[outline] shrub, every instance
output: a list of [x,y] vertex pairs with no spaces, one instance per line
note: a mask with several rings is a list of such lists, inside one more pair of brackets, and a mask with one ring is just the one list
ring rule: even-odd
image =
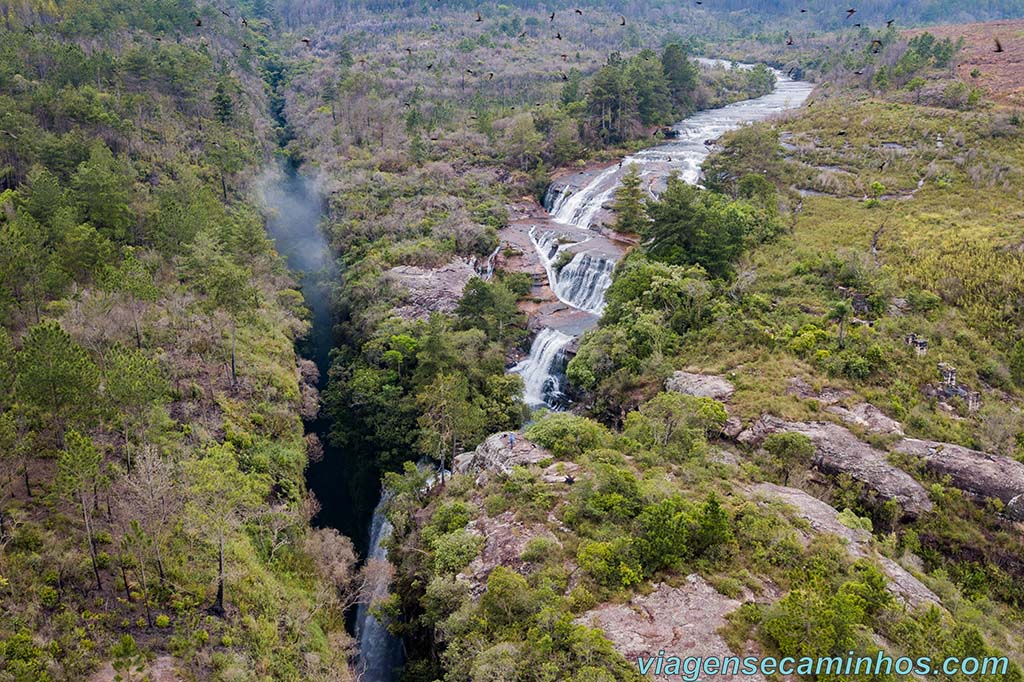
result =
[[577,554],[577,562],[598,584],[612,589],[627,588],[641,582],[643,578],[643,570],[635,556],[632,539],[624,536],[609,542],[585,541],[580,544]]
[[532,425],[526,431],[526,437],[538,444],[551,450],[558,458],[575,458],[589,450],[601,447],[610,440],[610,434],[604,426],[590,419],[565,413],[551,413]]
[[484,542],[484,538],[478,535],[473,534],[463,528],[439,537],[433,542],[434,556],[434,569],[439,574],[447,574],[456,573],[464,568],[478,553]]
[[170,626],[170,618],[165,614],[159,614],[155,619],[155,626],[158,628],[166,628]]

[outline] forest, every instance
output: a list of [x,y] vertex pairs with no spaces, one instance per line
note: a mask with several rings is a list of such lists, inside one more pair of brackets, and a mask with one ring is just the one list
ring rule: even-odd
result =
[[[1014,84],[991,75],[1024,46],[1019,0],[870,2],[852,12],[815,3],[714,1],[678,3],[589,0],[573,5],[369,0],[0,1],[0,682],[246,680],[457,682],[640,679],[634,658],[679,644],[666,623],[686,624],[709,654],[1007,657],[1001,680],[1024,681],[1024,263],[1020,262],[1024,129]],[[594,244],[613,244],[600,304],[545,370],[562,395],[540,409],[523,401],[535,342],[575,301],[559,281],[585,272]],[[298,177],[323,199],[324,271],[293,271],[267,226],[284,218],[266,204],[266,189]],[[756,122],[688,140],[685,120],[770,97],[795,79],[809,83],[807,100]],[[552,188],[571,200],[605,171],[618,178],[586,226],[553,226]],[[402,656],[371,665],[365,627],[379,621]],[[328,328],[311,311],[309,283],[318,277],[330,298]],[[546,271],[534,228],[561,229]],[[321,368],[309,349],[318,333],[333,345]],[[701,160],[696,184],[678,172],[688,153]],[[1000,20],[961,32],[932,24]],[[375,547],[371,518],[390,530]]]

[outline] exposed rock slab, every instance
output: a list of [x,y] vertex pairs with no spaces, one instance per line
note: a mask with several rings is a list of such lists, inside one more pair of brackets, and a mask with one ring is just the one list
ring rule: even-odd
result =
[[765,415],[738,436],[736,440],[748,445],[759,446],[769,434],[780,432],[797,432],[806,435],[815,445],[814,464],[822,471],[832,474],[847,473],[873,490],[884,500],[896,500],[907,516],[916,516],[933,508],[926,490],[907,473],[889,463],[885,453],[860,440],[844,427],[830,422],[788,422],[772,415]]
[[870,433],[903,435],[902,425],[897,421],[889,417],[876,407],[868,403],[858,403],[851,408],[847,408],[837,405],[831,405],[825,409],[831,413],[838,415],[843,421],[863,428]]
[[540,537],[548,538],[559,545],[561,544],[554,535],[543,523],[523,523],[515,519],[515,511],[507,511],[493,517],[482,516],[469,524],[469,530],[485,538],[485,542],[480,554],[458,575],[459,579],[468,583],[472,595],[478,596],[486,590],[486,582],[490,572],[500,565],[524,574],[528,572],[529,563],[520,558],[530,540]]
[[922,605],[941,603],[939,598],[921,582],[898,563],[884,556],[876,554],[871,548],[871,534],[865,530],[849,528],[838,520],[838,512],[830,505],[801,490],[767,483],[755,485],[752,492],[758,496],[777,499],[794,508],[801,518],[805,519],[816,533],[834,535],[846,541],[848,551],[853,558],[872,557],[879,563],[889,580],[889,590],[913,609]]
[[983,497],[997,498],[1007,504],[1006,515],[1015,520],[1024,521],[1024,464],[1008,458],[979,451],[953,444],[907,438],[895,445],[895,451],[922,458],[927,469],[942,475],[949,475],[954,486],[970,493]]
[[698,397],[710,398],[721,401],[727,401],[735,391],[734,385],[724,378],[714,375],[700,374],[681,371],[677,371],[666,381],[666,389],[672,391]]
[[[740,602],[722,595],[698,575],[689,575],[683,587],[672,587],[663,583],[655,584],[651,593],[634,597],[624,604],[603,604],[581,615],[576,622],[602,630],[617,651],[630,661],[635,661],[638,656],[657,656],[660,649],[668,655],[703,657],[735,656],[717,631],[725,624],[725,616],[740,606]],[[761,675],[747,676],[717,675],[715,680],[765,680]]]
[[813,389],[807,381],[800,377],[793,377],[789,380],[786,393],[803,399],[813,399],[825,405],[833,405],[842,401],[853,394],[849,391],[826,386],[820,392]]
[[[491,435],[474,450],[457,456],[453,464],[453,472],[463,474],[477,474],[491,472],[502,474],[510,473],[515,466],[526,466],[555,458],[551,452],[517,434],[510,432],[500,432]],[[514,436],[514,442],[510,442],[510,435]]]
[[395,310],[396,314],[405,319],[426,319],[432,312],[452,313],[456,308],[466,284],[477,274],[472,264],[462,259],[457,259],[440,268],[428,268],[416,266],[398,266],[391,269],[386,273],[387,279],[397,284],[407,292],[406,302]]

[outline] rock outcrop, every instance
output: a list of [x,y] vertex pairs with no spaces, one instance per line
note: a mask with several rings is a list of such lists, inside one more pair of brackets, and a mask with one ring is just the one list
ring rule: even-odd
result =
[[768,435],[778,432],[796,432],[804,434],[813,442],[815,449],[814,466],[829,474],[846,473],[875,492],[884,500],[894,500],[898,502],[906,515],[913,517],[932,508],[932,503],[925,488],[904,471],[889,463],[885,452],[879,450],[862,441],[844,427],[830,422],[788,422],[771,415],[765,415],[737,437],[739,442],[758,447]]
[[826,411],[838,415],[844,422],[864,428],[868,433],[903,435],[902,425],[897,421],[889,417],[876,407],[868,403],[858,403],[851,408],[847,408],[837,405],[832,405],[826,408]]
[[948,475],[955,487],[983,498],[998,498],[1007,505],[1005,512],[1008,517],[1017,521],[1024,521],[1024,464],[1008,458],[979,451],[953,444],[905,438],[894,447],[897,452],[918,457],[924,460],[926,468],[942,476]]
[[[507,474],[516,466],[526,466],[555,458],[551,452],[531,442],[520,435],[509,432],[500,432],[491,435],[474,450],[457,456],[453,464],[453,472],[461,474],[480,474],[488,472]],[[510,435],[514,435],[514,443],[510,442]]]
[[[735,656],[718,631],[725,623],[725,616],[740,606],[740,601],[723,596],[701,577],[695,574],[687,577],[683,587],[673,587],[663,583],[655,584],[649,594],[635,596],[623,604],[605,603],[581,615],[576,622],[602,630],[617,651],[631,662],[639,656],[657,656],[660,649],[668,655],[703,657],[727,657]],[[746,677],[723,674],[714,678],[723,682],[735,679],[764,681],[761,675]]]
[[395,310],[396,314],[405,319],[426,319],[432,312],[451,313],[455,310],[467,283],[478,274],[471,263],[462,259],[457,259],[440,268],[427,268],[416,266],[397,266],[387,271],[387,278],[407,291],[406,302]]
[[[801,490],[763,482],[753,487],[752,491],[755,496],[767,499],[776,499],[794,508],[799,516],[807,521],[814,532],[834,535],[846,541],[848,551],[853,558],[872,557],[879,563],[889,580],[889,590],[911,608],[929,604],[939,604],[940,600],[935,594],[899,564],[887,557],[877,554],[871,547],[871,534],[865,530],[850,528],[839,521],[837,511],[830,505]],[[810,537],[805,535],[804,540],[809,542]]]
[[734,385],[724,378],[714,375],[699,374],[682,371],[676,371],[666,382],[666,390],[693,396],[710,398],[721,401],[727,401],[735,391]]
[[493,517],[482,516],[469,524],[469,531],[484,537],[484,545],[479,555],[459,574],[458,578],[468,584],[471,594],[478,596],[486,591],[486,582],[490,572],[500,565],[524,574],[528,572],[529,562],[523,560],[522,555],[528,542],[536,538],[547,538],[558,546],[562,545],[552,532],[542,523],[526,523],[515,520],[516,512],[510,510]]

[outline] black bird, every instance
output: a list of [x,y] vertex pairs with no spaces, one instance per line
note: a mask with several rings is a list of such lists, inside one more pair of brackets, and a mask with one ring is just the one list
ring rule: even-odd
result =
[[468,69],[467,67],[466,72],[467,73],[471,75],[475,75],[475,73],[472,69]]
[[856,12],[857,11],[855,8],[851,8],[847,10],[847,19],[851,18]]
[[800,10],[800,13],[806,13],[809,11],[805,8]]
[[552,23],[555,17],[555,13],[553,10],[551,14],[550,13],[549,21]]
[[575,481],[574,477],[570,475],[566,475],[564,479],[564,483],[567,485],[573,485]]
[[582,15],[583,13],[581,9],[577,8],[576,7],[575,12],[578,15]]
[[860,76],[858,75],[863,75],[864,72],[859,70],[857,70],[853,72],[855,73],[853,74]]
[[567,61],[568,59],[568,55],[564,53],[559,56],[561,57],[563,61]]
[[786,45],[791,47],[794,43],[793,39],[791,36],[787,36]]
[[493,72],[489,72],[487,75],[486,79],[488,80],[492,80],[494,78],[494,74]]
[[522,38],[526,37],[527,33],[528,32],[524,31],[519,34],[518,38],[522,39]]
[[861,23],[857,23],[853,25],[853,26],[857,28],[861,28],[862,26],[862,24]]
[[557,40],[561,40],[563,39],[560,33],[561,32],[557,32],[555,37]]
[[221,14],[225,16],[226,17],[230,18],[231,15],[226,11],[222,9],[220,9]]
[[197,17],[194,21],[194,25],[197,27],[202,27],[202,20],[198,18]]
[[244,42],[242,44],[243,48],[247,50],[251,50],[251,49],[250,45]]
[[893,24],[895,21],[895,19],[889,19],[891,20],[887,20],[886,23],[887,28],[891,28]]
[[997,36],[993,38],[995,45],[995,52],[1000,53],[1004,52],[1003,46],[1002,46],[1001,42]]
[[242,25],[247,27],[248,26],[248,22],[246,18],[242,16],[241,21]]
[[564,81],[566,81],[568,80],[568,76],[564,72],[560,72],[561,79]]
[[302,41],[307,47],[311,45],[311,40],[307,37],[301,39],[301,43]]
[[696,4],[698,5],[702,5],[703,4],[702,0],[696,0]]
[[431,70],[433,67],[433,63],[431,63],[426,66],[426,70]]
[[788,78],[789,77],[793,77],[794,73],[795,73],[796,67],[792,67],[787,73]]
[[476,13],[476,17],[475,22],[482,22],[482,17],[480,12],[478,10]]
[[626,24],[626,20],[625,16],[620,15],[620,26],[625,26]]

